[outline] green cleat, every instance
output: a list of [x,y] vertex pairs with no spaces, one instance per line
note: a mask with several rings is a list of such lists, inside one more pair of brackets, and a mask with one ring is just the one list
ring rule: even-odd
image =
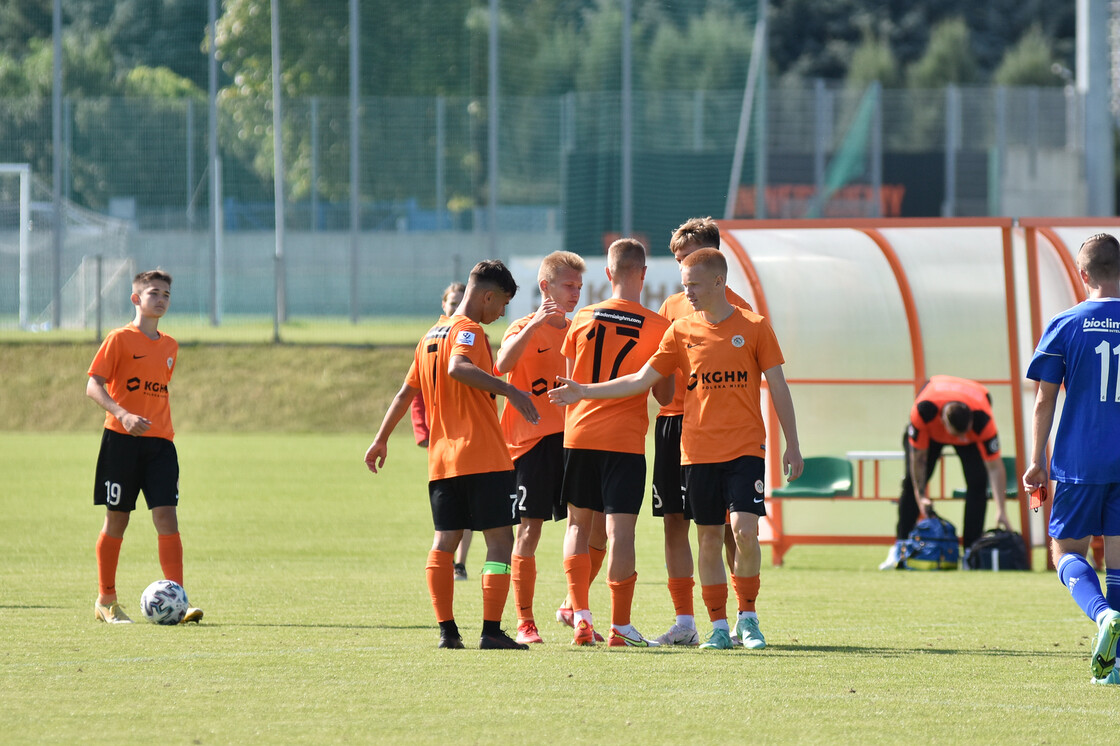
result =
[[746,617],[738,620],[735,629],[735,633],[741,640],[744,647],[750,649],[761,649],[766,647],[766,641],[760,629],[757,618],[753,618]]
[[707,640],[699,645],[699,649],[732,649],[729,630],[714,628],[711,634]]
[[1107,677],[1101,678],[1093,678],[1092,681],[1094,684],[1107,685],[1120,685],[1120,668],[1114,667],[1111,673]]
[[1090,663],[1091,673],[1094,679],[1107,679],[1113,670],[1116,662],[1116,653],[1117,643],[1120,638],[1120,612],[1110,609],[1101,616],[1098,626],[1098,633],[1094,640],[1094,645]]

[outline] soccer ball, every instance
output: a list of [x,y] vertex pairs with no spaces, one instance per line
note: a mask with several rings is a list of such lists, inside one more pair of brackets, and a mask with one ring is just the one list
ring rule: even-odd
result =
[[188,599],[184,588],[176,582],[169,580],[159,580],[152,583],[143,591],[140,601],[140,607],[145,618],[150,622],[163,625],[176,625],[182,620],[188,609]]

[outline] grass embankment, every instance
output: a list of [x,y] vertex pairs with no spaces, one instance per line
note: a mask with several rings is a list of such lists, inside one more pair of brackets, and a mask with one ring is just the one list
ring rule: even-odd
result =
[[[412,356],[412,346],[358,347],[305,345],[240,344],[236,345],[182,345],[170,393],[175,427],[180,432],[375,432],[389,402],[400,386]],[[104,413],[84,395],[88,367],[98,347],[92,343],[10,344],[0,345],[0,421],[2,430],[46,432],[97,431]]]

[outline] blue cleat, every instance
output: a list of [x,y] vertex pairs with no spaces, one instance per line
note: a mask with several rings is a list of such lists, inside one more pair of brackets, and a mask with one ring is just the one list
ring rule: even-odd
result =
[[718,649],[723,650],[732,648],[729,631],[722,629],[714,628],[708,640],[698,646],[701,649]]
[[744,647],[750,649],[762,649],[766,647],[766,641],[759,627],[758,618],[745,617],[738,620],[735,629],[735,633],[741,640]]

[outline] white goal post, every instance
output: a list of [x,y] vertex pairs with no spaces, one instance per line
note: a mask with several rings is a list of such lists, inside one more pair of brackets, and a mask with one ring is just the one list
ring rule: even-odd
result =
[[30,323],[30,311],[29,307],[30,295],[29,281],[30,273],[29,259],[30,251],[31,207],[31,170],[29,164],[0,163],[0,174],[16,174],[19,178],[19,202],[18,253],[19,313],[19,325],[21,329],[27,329]]

